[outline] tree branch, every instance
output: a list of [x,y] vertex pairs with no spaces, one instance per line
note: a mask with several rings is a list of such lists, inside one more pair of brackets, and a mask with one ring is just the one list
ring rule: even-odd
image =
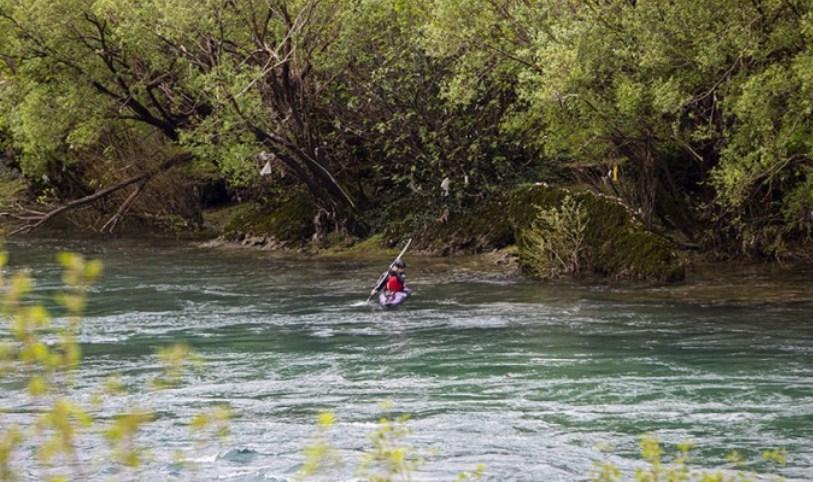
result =
[[148,182],[149,182],[150,178],[146,178],[137,184],[135,189],[119,207],[115,214],[102,226],[101,231],[104,232],[106,231],[112,233],[115,228],[137,198],[143,193]]

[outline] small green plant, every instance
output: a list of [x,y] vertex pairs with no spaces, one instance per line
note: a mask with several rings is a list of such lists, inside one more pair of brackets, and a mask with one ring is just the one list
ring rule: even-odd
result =
[[5,173],[2,173],[0,168],[0,209],[8,209],[21,199],[26,188],[26,186],[23,180],[19,178],[12,177]]
[[58,197],[54,188],[55,187],[48,187],[43,189],[36,199],[36,203],[40,205],[47,205],[53,203]]
[[184,375],[191,369],[198,371],[202,369],[204,362],[203,358],[197,353],[185,344],[179,343],[168,347],[159,349],[157,355],[162,368],[162,374],[152,380],[153,388],[158,390],[177,387],[182,384]]
[[466,471],[459,473],[457,479],[458,481],[479,480],[484,476],[486,467],[483,463],[477,465],[473,471]]
[[587,224],[587,211],[569,193],[562,201],[560,206],[546,209],[538,206],[536,222],[522,234],[521,243],[524,247],[524,256],[526,267],[536,276],[543,279],[556,278],[566,274],[575,274],[583,271],[584,245],[584,237]]

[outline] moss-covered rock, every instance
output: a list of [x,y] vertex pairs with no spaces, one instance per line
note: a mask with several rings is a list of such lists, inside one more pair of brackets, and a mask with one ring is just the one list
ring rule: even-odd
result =
[[530,258],[522,253],[530,247],[522,245],[522,231],[530,228],[536,220],[539,208],[558,208],[569,193],[586,210],[588,219],[584,234],[584,261],[589,270],[608,277],[659,281],[664,282],[679,281],[685,277],[685,269],[668,242],[645,229],[631,214],[624,205],[612,198],[587,191],[578,191],[538,184],[523,186],[509,193],[507,207],[508,218],[517,239],[521,262]]
[[448,212],[428,218],[423,214],[427,209],[416,209],[404,210],[403,216],[389,223],[383,233],[385,244],[391,246],[398,244],[403,238],[413,237],[413,248],[439,255],[448,255],[458,253],[477,253],[505,247],[513,242],[513,230],[505,214],[506,204],[502,198],[490,201],[470,210]]
[[313,220],[315,213],[315,208],[310,197],[305,193],[296,191],[281,198],[270,207],[264,207],[253,204],[242,205],[232,210],[230,219],[226,224],[223,230],[223,235],[228,241],[243,242],[247,240],[251,240],[249,244],[268,244],[277,247],[302,244],[311,238],[314,232]]

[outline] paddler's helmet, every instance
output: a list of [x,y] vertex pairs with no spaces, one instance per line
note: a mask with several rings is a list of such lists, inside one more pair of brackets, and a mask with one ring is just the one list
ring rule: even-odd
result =
[[400,259],[397,259],[393,264],[394,267],[403,268],[401,269],[406,268],[406,265],[404,261]]

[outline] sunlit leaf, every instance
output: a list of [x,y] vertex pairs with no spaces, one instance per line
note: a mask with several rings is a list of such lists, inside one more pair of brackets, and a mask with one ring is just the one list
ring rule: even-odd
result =
[[335,414],[329,411],[325,411],[320,413],[317,417],[318,423],[321,427],[326,428],[330,427],[334,425],[336,419]]
[[773,450],[767,450],[762,453],[763,460],[781,465],[785,465],[787,460],[787,453],[785,449],[775,449]]
[[43,377],[38,375],[35,375],[30,378],[27,389],[30,394],[35,397],[42,396],[48,392],[48,383]]

